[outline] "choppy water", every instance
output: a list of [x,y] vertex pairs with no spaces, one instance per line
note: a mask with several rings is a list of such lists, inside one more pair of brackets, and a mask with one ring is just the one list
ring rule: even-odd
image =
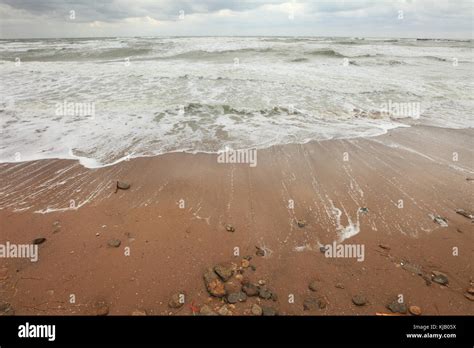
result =
[[[324,139],[380,135],[392,128],[414,123],[456,128],[474,127],[473,83],[474,79],[473,41],[397,39],[285,38],[190,37],[184,38],[114,38],[94,39],[0,40],[0,127],[1,131],[0,162],[46,158],[80,158],[84,166],[95,167],[117,162],[127,155],[132,157],[158,154],[172,151],[215,152],[227,146],[237,149]],[[380,112],[389,101],[393,103],[418,104],[421,116]],[[62,106],[73,105],[72,112],[65,112]]]

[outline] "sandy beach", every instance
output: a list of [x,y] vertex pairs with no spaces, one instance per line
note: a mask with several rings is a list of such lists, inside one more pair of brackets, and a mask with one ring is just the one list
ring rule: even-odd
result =
[[[399,314],[416,305],[423,315],[474,315],[473,295],[468,292],[474,281],[472,262],[474,251],[472,219],[455,211],[460,209],[468,213],[474,211],[474,158],[472,129],[455,130],[423,126],[395,129],[382,136],[309,142],[301,145],[274,146],[257,152],[257,165],[218,163],[215,154],[168,153],[160,156],[136,158],[98,169],[87,169],[74,160],[45,160],[0,164],[0,244],[29,244],[39,237],[39,261],[33,262],[24,258],[4,258],[0,260],[0,298],[3,314],[30,315],[140,315],[183,315],[204,314],[239,315],[266,314],[293,315],[352,315]],[[226,293],[224,297],[210,296],[204,277],[206,270],[222,263],[232,278],[224,282],[220,274],[217,280]],[[364,257],[326,257],[325,246],[337,244],[363,246]],[[129,189],[116,189],[117,180],[131,184]],[[243,283],[245,298],[229,299],[231,293],[241,293]],[[393,302],[401,296],[404,308],[394,308]],[[249,288],[257,287],[258,296],[251,296]]]

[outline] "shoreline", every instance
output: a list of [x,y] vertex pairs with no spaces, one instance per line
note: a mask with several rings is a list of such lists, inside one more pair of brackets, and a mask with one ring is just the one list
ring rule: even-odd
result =
[[[247,164],[216,163],[216,154],[193,154],[178,152],[135,158],[107,167],[87,169],[74,160],[42,160],[0,165],[0,200],[0,245],[6,242],[23,244],[36,238],[46,238],[39,246],[39,260],[35,263],[19,259],[5,259],[0,268],[0,300],[9,303],[17,314],[96,315],[99,307],[111,314],[192,315],[206,305],[213,313],[251,316],[253,304],[274,309],[281,315],[370,315],[391,312],[386,306],[402,293],[406,306],[417,305],[428,315],[454,314],[473,315],[474,305],[464,294],[472,286],[472,222],[455,210],[474,211],[472,188],[474,175],[473,128],[458,130],[424,126],[410,126],[390,130],[385,134],[374,137],[313,141],[303,144],[274,145],[258,152],[258,164],[254,169]],[[277,298],[248,297],[244,302],[229,303],[209,295],[202,277],[207,268],[226,262],[234,262],[232,282],[263,283]],[[327,258],[320,248],[334,242],[364,246],[364,261],[349,257]],[[185,304],[176,308],[168,306],[176,293],[185,293]],[[444,273],[450,281],[446,286],[434,282],[432,271]],[[131,184],[130,189],[114,191],[117,179]],[[365,305],[354,305],[353,296],[365,296]],[[428,214],[446,219],[448,226],[443,227]],[[111,240],[120,240],[119,247],[109,246]],[[70,294],[75,294],[76,303],[69,303]],[[63,209],[42,214],[33,212]],[[234,232],[228,232],[226,225],[232,225]],[[453,248],[458,248],[458,256],[453,256]],[[307,287],[314,283],[315,292]],[[241,272],[243,279],[234,279]]]

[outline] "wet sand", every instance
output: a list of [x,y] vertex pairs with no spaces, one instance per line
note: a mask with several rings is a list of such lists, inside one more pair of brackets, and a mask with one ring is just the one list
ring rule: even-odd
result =
[[[0,258],[0,302],[7,302],[17,315],[54,315],[97,314],[98,304],[106,304],[109,315],[145,312],[150,315],[191,315],[205,304],[217,312],[224,304],[224,300],[208,296],[203,279],[204,270],[222,262],[233,262],[240,266],[243,257],[250,255],[253,268],[243,268],[243,277],[253,283],[263,279],[276,296],[272,301],[250,297],[244,302],[225,307],[233,314],[248,314],[253,303],[274,308],[281,315],[369,315],[392,312],[385,306],[401,294],[407,306],[416,305],[427,315],[474,314],[474,303],[465,296],[466,289],[473,287],[474,225],[470,219],[456,213],[456,209],[474,210],[474,146],[474,130],[454,130],[417,126],[397,129],[379,137],[313,142],[302,145],[277,146],[258,151],[257,166],[217,163],[216,155],[175,153],[160,156],[134,159],[100,169],[87,169],[72,160],[48,160],[0,165],[0,243],[29,243],[40,236],[47,240],[39,246],[39,261],[35,263],[25,259]],[[355,258],[327,258],[319,247],[335,242],[364,245],[364,259],[361,263]],[[179,308],[169,308],[168,301],[177,292],[185,292],[185,304]],[[324,308],[304,310],[303,302],[309,298],[324,299]],[[431,281],[433,271],[440,271],[450,280],[446,286]],[[130,182],[130,189],[115,192],[116,180]],[[351,302],[354,295],[362,295],[368,301],[363,307]],[[445,218],[449,226],[441,227],[429,214]],[[119,248],[107,246],[110,239],[120,239]],[[265,250],[265,256],[256,255],[256,246]],[[307,286],[314,279],[317,286],[312,292]],[[235,228],[234,232],[226,231],[227,223]],[[296,221],[304,221],[306,226],[299,227]],[[76,303],[69,302],[73,293]]]

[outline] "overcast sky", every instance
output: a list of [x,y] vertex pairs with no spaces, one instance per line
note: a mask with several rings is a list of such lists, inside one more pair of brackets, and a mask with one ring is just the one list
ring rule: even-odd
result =
[[116,36],[179,36],[202,35],[250,36],[265,35],[288,36],[410,37],[472,38],[474,1],[468,0],[293,0],[94,0],[0,0],[0,38],[87,37]]

